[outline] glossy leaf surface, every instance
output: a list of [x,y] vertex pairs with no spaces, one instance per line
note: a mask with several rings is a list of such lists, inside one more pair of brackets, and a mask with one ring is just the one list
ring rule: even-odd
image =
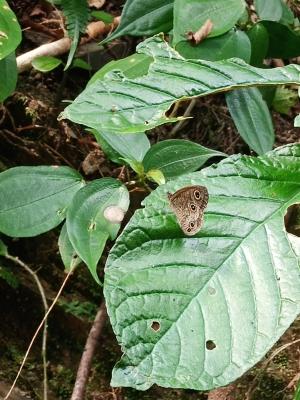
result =
[[66,211],[74,195],[84,184],[83,178],[74,170],[68,167],[52,166],[41,166],[37,167],[17,167],[6,170],[0,174],[0,231],[10,236],[19,237],[26,237],[35,236],[45,232],[53,228],[61,223],[65,217]]
[[5,58],[0,61],[0,74],[1,78],[0,85],[0,102],[2,102],[14,91],[16,86],[18,73],[17,68],[15,53],[13,52]]
[[168,32],[172,27],[173,6],[174,0],[154,0],[145,2],[144,0],[127,0],[124,7],[121,17],[121,21],[117,29],[101,43],[106,43],[123,35],[142,36],[150,36],[162,32]]
[[[109,316],[115,333],[124,354],[113,370],[112,386],[130,386],[144,391],[154,384],[169,387],[205,390],[226,385],[238,377],[260,360],[294,320],[300,311],[300,243],[298,238],[285,232],[284,217],[288,206],[300,202],[300,145],[289,145],[260,157],[232,156],[199,172],[191,173],[158,188],[145,199],[144,208],[137,211],[118,239],[107,260],[104,290]],[[185,237],[170,207],[167,194],[188,185],[205,185],[209,194],[208,205],[204,213],[204,225],[195,237]]]
[[13,52],[19,44],[22,38],[21,29],[19,24],[15,15],[8,5],[8,3],[4,0],[0,0],[0,60],[1,60]]
[[118,180],[111,178],[103,178],[90,182],[75,195],[67,214],[67,230],[70,241],[76,252],[88,267],[95,280],[100,283],[97,273],[97,264],[100,258],[108,237],[114,240],[120,227],[120,223],[111,223],[103,215],[105,209],[110,206],[117,206],[126,212],[129,205],[129,195],[127,189]]
[[147,153],[143,161],[143,164],[146,172],[152,169],[159,169],[166,178],[173,178],[196,170],[202,166],[209,158],[218,156],[225,157],[227,156],[223,153],[209,149],[198,144],[187,140],[173,139],[168,140],[164,140],[153,145]]

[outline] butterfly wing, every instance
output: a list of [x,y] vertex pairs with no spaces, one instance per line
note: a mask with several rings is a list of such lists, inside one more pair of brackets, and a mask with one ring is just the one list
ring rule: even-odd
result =
[[173,194],[168,194],[170,205],[176,216],[179,224],[185,234],[189,236],[195,235],[201,228],[203,221],[203,214],[208,202],[208,192],[206,187],[202,186],[194,185],[196,186],[190,186],[180,189]]

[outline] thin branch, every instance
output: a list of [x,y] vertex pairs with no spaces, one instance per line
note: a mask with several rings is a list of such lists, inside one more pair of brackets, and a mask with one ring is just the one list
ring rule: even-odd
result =
[[172,137],[176,135],[176,134],[183,126],[187,121],[186,120],[190,115],[191,112],[195,106],[197,102],[197,98],[193,98],[190,102],[183,115],[181,120],[174,126],[170,133],[170,137]]
[[[41,283],[37,274],[26,264],[17,257],[7,254],[5,257],[23,268],[32,276],[35,281],[39,291],[43,303],[45,314],[46,315],[48,311],[48,305],[44,289]],[[47,367],[47,319],[46,317],[43,330],[42,343],[42,348],[43,370],[43,391],[44,395],[43,400],[47,400],[48,396],[48,390]]]
[[66,276],[57,294],[49,308],[47,312],[43,318],[36,331],[33,336],[25,354],[18,372],[12,385],[9,391],[3,400],[7,400],[12,392],[20,375],[23,368],[28,357],[30,351],[38,334],[43,326],[48,316],[52,310],[61,294],[70,276],[73,272],[73,269],[71,269]]
[[86,387],[88,380],[92,363],[93,358],[102,330],[106,320],[107,315],[106,308],[104,301],[103,301],[97,313],[90,331],[84,348],[78,369],[75,384],[73,390],[71,400],[84,400],[85,396]]

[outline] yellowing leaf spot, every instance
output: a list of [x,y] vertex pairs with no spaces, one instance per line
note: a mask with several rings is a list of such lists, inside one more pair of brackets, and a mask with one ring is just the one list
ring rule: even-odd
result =
[[6,5],[4,5],[3,8],[5,10],[9,10],[9,7]]
[[88,228],[89,231],[95,230],[96,228],[96,223],[93,221],[92,221]]

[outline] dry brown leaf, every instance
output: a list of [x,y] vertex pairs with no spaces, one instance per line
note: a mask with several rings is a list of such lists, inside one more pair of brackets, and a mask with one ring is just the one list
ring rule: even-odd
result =
[[105,4],[105,0],[89,0],[88,3],[89,3],[89,7],[93,7],[99,9]]
[[211,33],[213,26],[213,24],[211,20],[209,18],[195,33],[193,32],[188,32],[187,34],[187,38],[192,44],[196,45],[200,43],[202,41]]
[[228,386],[224,387],[213,390],[209,392],[207,400],[235,400],[233,396],[232,397],[232,392],[234,388],[233,384]]

